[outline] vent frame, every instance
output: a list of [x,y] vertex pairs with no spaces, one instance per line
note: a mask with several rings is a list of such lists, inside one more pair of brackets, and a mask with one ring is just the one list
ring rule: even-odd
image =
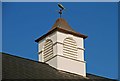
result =
[[52,58],[53,56],[53,43],[51,39],[47,39],[44,44],[44,49],[43,54],[44,62],[45,62]]
[[63,44],[63,55],[66,57],[74,59],[77,59],[78,55],[77,43],[76,42],[72,37],[68,37],[64,39]]

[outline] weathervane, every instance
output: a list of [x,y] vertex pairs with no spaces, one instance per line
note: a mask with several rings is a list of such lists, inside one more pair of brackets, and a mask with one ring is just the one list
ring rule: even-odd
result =
[[58,5],[60,9],[59,11],[60,17],[61,18],[62,11],[65,9],[62,4],[57,3],[59,4]]

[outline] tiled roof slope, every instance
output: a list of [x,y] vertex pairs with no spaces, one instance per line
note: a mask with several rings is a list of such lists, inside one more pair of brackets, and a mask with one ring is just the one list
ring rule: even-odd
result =
[[17,56],[9,55],[11,54],[2,53],[2,77],[3,81],[6,79],[25,79],[26,81],[30,79],[38,79],[36,80],[43,79],[52,79],[52,81],[57,80],[55,79],[59,79],[67,81],[74,81],[74,79],[79,79],[83,81],[117,81],[115,80],[114,80],[102,77],[96,76],[91,74],[87,74],[87,77],[82,77],[82,76],[71,73],[66,72],[64,71],[60,71],[52,67],[45,63],[40,62],[31,60],[30,59],[22,58]]

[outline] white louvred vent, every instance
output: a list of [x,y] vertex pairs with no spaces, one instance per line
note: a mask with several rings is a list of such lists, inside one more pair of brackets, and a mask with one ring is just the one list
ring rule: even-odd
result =
[[77,54],[77,46],[75,41],[71,38],[67,38],[64,40],[63,47],[63,55],[70,58],[76,59],[78,55]]
[[46,40],[44,47],[44,52],[43,56],[44,58],[44,62],[45,62],[50,59],[53,55],[53,44],[52,40],[48,39],[49,40]]

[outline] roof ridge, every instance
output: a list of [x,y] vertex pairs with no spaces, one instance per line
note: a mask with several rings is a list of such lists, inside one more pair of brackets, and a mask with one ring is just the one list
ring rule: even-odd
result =
[[35,62],[44,64],[49,65],[49,64],[43,62],[39,62],[39,61],[27,58],[15,55],[10,54],[3,52],[0,52],[0,54],[3,53],[2,54],[11,56],[23,59]]

